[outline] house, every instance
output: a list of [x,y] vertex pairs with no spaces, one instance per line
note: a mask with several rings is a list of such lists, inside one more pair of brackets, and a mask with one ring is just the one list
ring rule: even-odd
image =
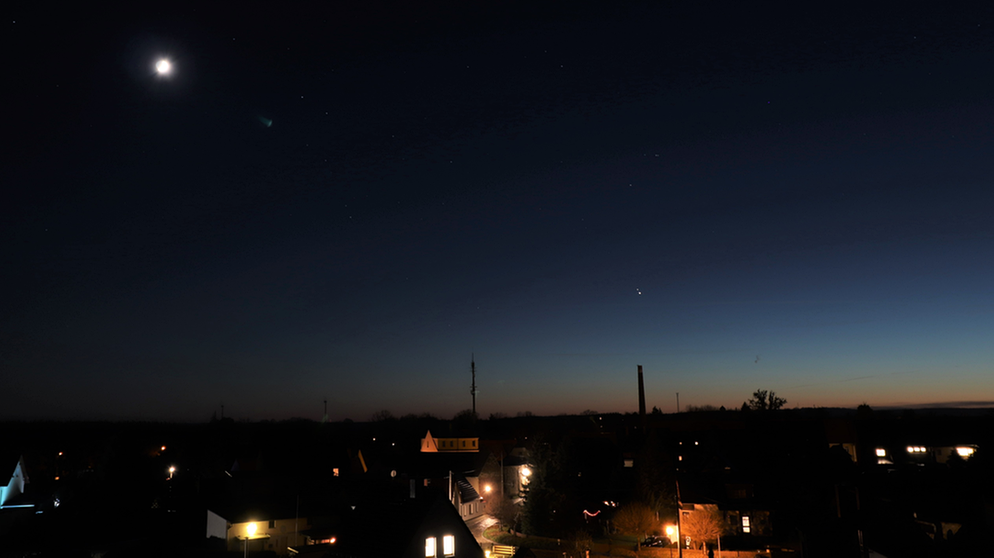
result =
[[421,453],[451,452],[479,452],[479,437],[460,437],[434,438],[429,430],[421,441]]
[[681,499],[680,514],[681,522],[685,522],[688,516],[698,510],[719,512],[724,521],[724,537],[735,537],[739,544],[749,546],[749,541],[761,537],[768,537],[773,534],[770,510],[755,497],[753,484],[746,482],[728,482],[724,483],[699,483],[695,485],[687,483]]
[[307,540],[303,532],[311,527],[308,518],[302,518],[292,516],[277,518],[261,518],[231,523],[227,531],[227,551],[245,551],[247,546],[247,551],[272,551],[278,556],[288,555],[290,547],[303,543]]
[[20,456],[17,461],[12,474],[6,486],[0,486],[0,508],[25,507],[34,507],[34,504],[23,501],[22,495],[23,495],[28,481],[23,456]]
[[[340,529],[333,537],[335,542],[327,545],[327,558],[484,558],[484,552],[454,507],[449,503],[444,495],[428,490],[418,490],[414,497],[398,501],[369,501],[358,504],[343,516]],[[383,536],[387,531],[391,536]]]

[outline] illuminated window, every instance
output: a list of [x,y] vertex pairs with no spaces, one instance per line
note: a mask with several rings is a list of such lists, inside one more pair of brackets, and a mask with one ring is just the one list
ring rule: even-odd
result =
[[750,517],[745,515],[741,517],[742,527],[742,533],[751,533]]
[[956,453],[960,456],[964,458],[968,458],[968,457],[972,456],[975,451],[975,449],[971,447],[956,447]]
[[335,467],[337,468],[333,468],[333,476],[338,477],[339,475],[339,468]]
[[445,535],[443,538],[443,552],[445,556],[455,556],[454,547],[455,543],[453,535]]
[[876,456],[881,457],[885,457],[886,455],[886,450],[882,448],[876,448]]
[[434,558],[436,555],[436,537],[427,537],[425,544],[425,554],[426,558]]

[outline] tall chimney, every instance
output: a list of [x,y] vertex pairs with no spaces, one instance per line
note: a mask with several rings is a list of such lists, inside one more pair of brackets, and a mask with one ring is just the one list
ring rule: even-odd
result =
[[644,426],[645,420],[646,410],[644,388],[643,373],[642,366],[638,364],[638,381],[639,413]]
[[475,355],[471,355],[471,360],[472,382],[471,386],[473,419],[475,420],[476,416],[476,396],[477,392],[475,382]]

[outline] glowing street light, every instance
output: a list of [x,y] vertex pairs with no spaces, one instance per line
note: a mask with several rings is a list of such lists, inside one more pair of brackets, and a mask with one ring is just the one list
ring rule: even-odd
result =
[[257,526],[254,522],[250,522],[246,528],[246,536],[244,539],[244,557],[247,558],[247,545],[249,540],[255,535],[257,530]]
[[169,477],[167,478],[172,479],[174,474],[176,470],[176,467],[174,466],[170,466],[168,469]]

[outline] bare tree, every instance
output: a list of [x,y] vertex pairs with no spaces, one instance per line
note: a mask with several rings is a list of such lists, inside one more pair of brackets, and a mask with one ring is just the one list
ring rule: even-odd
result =
[[588,532],[581,530],[577,530],[571,534],[566,540],[567,546],[572,556],[576,558],[582,558],[585,556],[585,552],[591,548],[593,544],[593,540]]
[[645,538],[647,534],[654,530],[656,526],[656,519],[654,511],[648,506],[640,502],[635,502],[626,505],[619,509],[615,514],[613,521],[616,529],[621,533],[635,536],[637,540],[637,549],[640,550],[641,541]]
[[704,543],[711,542],[719,539],[724,532],[725,526],[723,515],[716,507],[709,507],[704,509],[696,509],[688,514],[682,519],[681,526],[681,531],[685,536],[689,536],[694,542],[703,546]]
[[758,389],[754,393],[752,397],[747,403],[749,409],[758,411],[775,410],[781,409],[787,402],[786,398],[777,397],[773,391]]
[[389,410],[382,410],[376,412],[371,416],[370,421],[373,422],[378,422],[391,421],[396,419]]

